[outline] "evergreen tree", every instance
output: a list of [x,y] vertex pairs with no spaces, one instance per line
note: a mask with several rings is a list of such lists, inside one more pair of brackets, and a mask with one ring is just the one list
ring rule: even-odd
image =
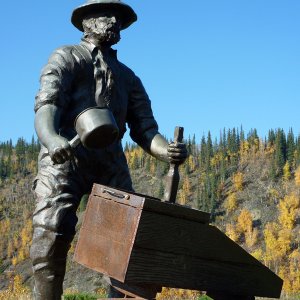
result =
[[251,145],[255,145],[256,142],[259,138],[257,132],[257,130],[255,129],[251,129],[249,133],[248,132],[248,136],[247,139],[250,144]]
[[232,129],[231,144],[231,149],[232,153],[237,153],[238,149],[237,137],[236,130],[235,128]]
[[240,136],[238,128],[237,127],[236,140],[236,147],[235,152],[238,152],[240,148]]
[[208,133],[206,146],[205,153],[205,170],[208,171],[212,168],[211,167],[210,161],[213,156],[213,146],[211,136],[210,130]]
[[12,158],[12,151],[10,152],[9,150],[8,155],[8,157],[6,163],[6,170],[5,174],[6,172],[5,176],[10,179],[12,178],[13,173]]
[[275,173],[277,177],[282,176],[283,172],[283,168],[285,164],[286,160],[286,141],[285,134],[283,130],[284,129],[278,129],[276,133],[275,143],[274,162],[275,169]]
[[272,128],[270,131],[269,129],[268,136],[268,141],[269,145],[274,145],[275,143],[276,136],[274,131]]
[[295,145],[295,153],[294,157],[295,163],[295,170],[300,164],[300,135],[296,138]]
[[194,133],[192,140],[192,144],[191,142],[192,146],[192,149],[190,153],[188,154],[195,156],[197,156],[197,152],[196,139],[195,135]]
[[227,151],[227,146],[226,131],[224,127],[223,130],[223,140],[224,152]]
[[227,150],[230,152],[232,152],[232,138],[231,129],[228,129],[227,132]]
[[205,165],[206,155],[206,140],[204,135],[203,135],[201,140],[200,149],[199,157],[200,163],[202,167]]
[[295,141],[293,131],[294,130],[290,129],[289,130],[287,137],[286,154],[287,161],[289,162],[290,166],[293,166],[294,162],[295,146]]
[[18,171],[21,173],[25,174],[26,172],[26,143],[24,138],[19,138],[15,146],[15,154],[16,152]]
[[187,140],[186,145],[188,153],[192,153],[192,142],[190,136],[188,138],[188,142]]
[[244,142],[245,138],[245,134],[242,126],[241,124],[240,133],[240,139],[239,137],[240,142]]

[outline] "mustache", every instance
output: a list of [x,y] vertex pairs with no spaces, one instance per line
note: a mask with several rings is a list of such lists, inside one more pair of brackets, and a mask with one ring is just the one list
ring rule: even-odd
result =
[[106,29],[102,28],[99,30],[97,29],[93,30],[90,34],[86,35],[89,36],[93,37],[98,43],[106,43],[111,45],[115,44],[119,42],[121,38],[119,30],[115,30],[112,28],[104,28]]
[[115,23],[108,23],[103,26],[103,24],[97,24],[96,22],[94,29],[97,33],[116,32],[114,33],[116,33],[120,31],[120,25]]

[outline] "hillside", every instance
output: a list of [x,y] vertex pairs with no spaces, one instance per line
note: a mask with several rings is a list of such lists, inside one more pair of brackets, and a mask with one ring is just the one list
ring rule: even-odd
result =
[[[186,139],[190,155],[186,163],[180,167],[181,180],[177,197],[177,203],[191,206],[211,213],[212,217],[211,221],[231,238],[284,279],[284,292],[282,298],[297,299],[300,295],[300,138],[295,138],[291,129],[286,135],[282,129],[270,130],[268,137],[264,139],[259,138],[255,129],[246,135],[241,128],[224,131],[213,144],[210,133],[197,144],[194,137]],[[36,172],[36,164],[39,147],[37,142],[33,140],[29,144],[20,138],[15,146],[10,142],[0,144],[0,235],[0,295],[13,282],[19,280],[21,288],[32,287],[31,269],[28,258],[32,227],[31,217],[34,206],[34,198],[31,189],[31,183]],[[135,145],[125,145],[126,156],[130,167],[135,191],[162,199],[164,189],[163,179],[169,166],[152,158]],[[75,240],[70,252],[65,283],[65,289],[80,291],[96,291],[103,283],[100,275],[86,269],[71,261]],[[79,220],[78,227],[81,221],[85,203],[82,203],[78,211]]]

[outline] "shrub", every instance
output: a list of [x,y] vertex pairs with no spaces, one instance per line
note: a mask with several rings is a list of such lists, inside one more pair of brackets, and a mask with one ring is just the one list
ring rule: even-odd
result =
[[97,300],[99,297],[95,295],[83,293],[79,294],[70,294],[64,295],[64,300]]

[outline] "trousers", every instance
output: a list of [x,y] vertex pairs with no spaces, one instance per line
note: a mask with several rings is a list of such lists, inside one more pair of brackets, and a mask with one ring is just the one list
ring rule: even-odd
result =
[[132,191],[132,184],[125,158],[125,156],[120,155],[115,159],[112,153],[108,153],[101,162],[93,161],[89,164],[85,164],[81,165],[76,159],[60,164],[54,165],[46,151],[41,151],[39,159],[39,170],[33,186],[36,196],[36,208],[33,214],[33,237],[30,252],[35,283],[34,290],[34,300],[60,300],[63,293],[63,282],[65,274],[67,254],[75,234],[75,228],[77,221],[76,212],[82,196],[91,190],[93,183],[97,183]]

